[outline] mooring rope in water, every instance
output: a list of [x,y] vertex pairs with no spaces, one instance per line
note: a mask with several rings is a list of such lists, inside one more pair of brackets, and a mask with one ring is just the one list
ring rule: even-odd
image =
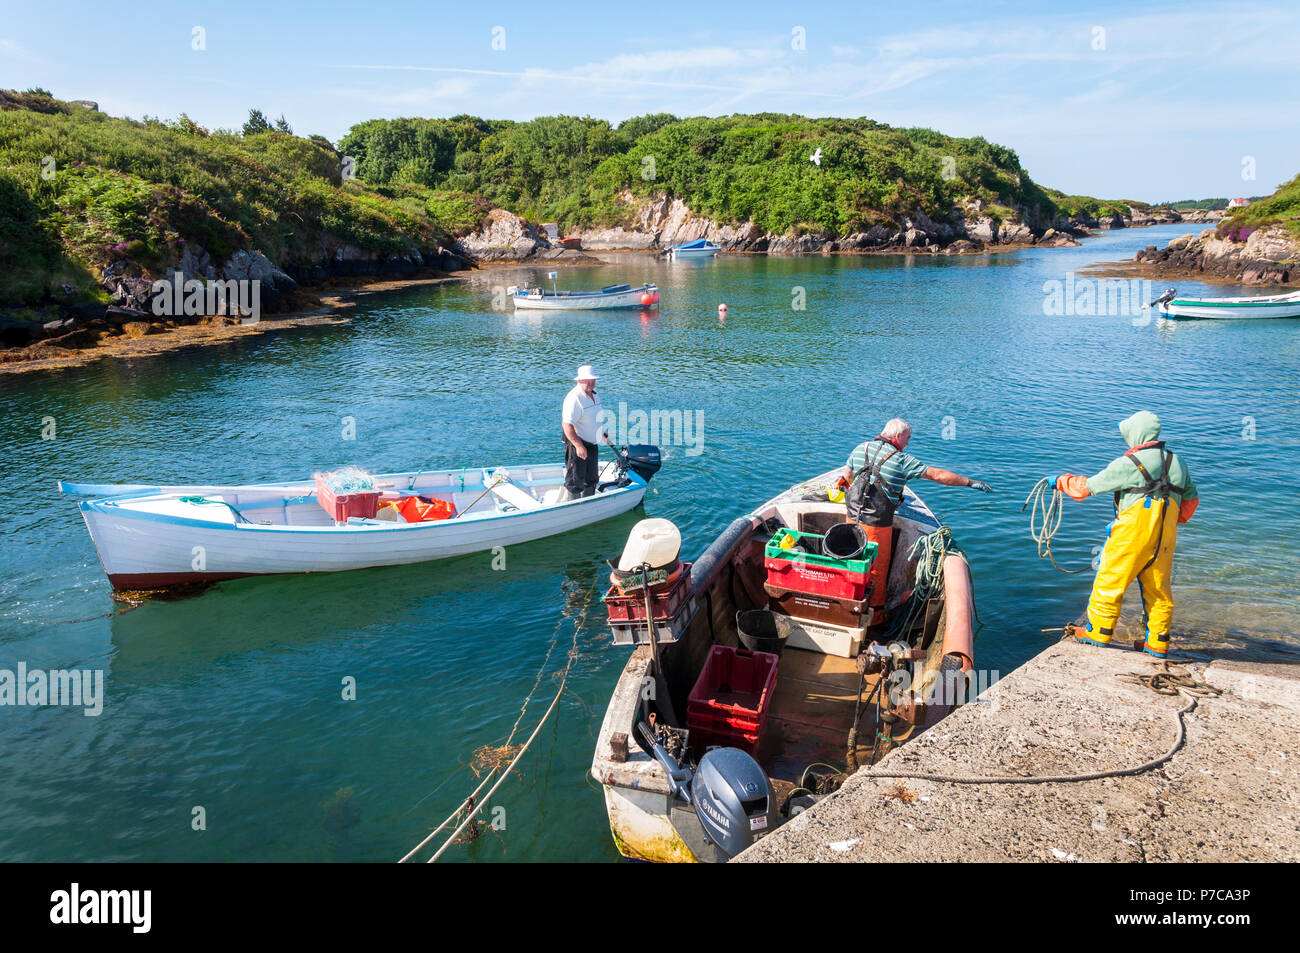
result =
[[[573,624],[573,643],[568,654],[568,661],[560,673],[560,684],[555,696],[530,736],[504,768],[499,764],[491,766],[477,788],[440,824],[397,863],[405,863],[426,846],[442,831],[463,815],[463,821],[427,862],[433,863],[457,840],[523,756],[551,714],[564,691],[573,662],[578,656],[577,640],[579,631],[584,627],[591,602],[591,590],[587,589],[580,614]],[[532,699],[541,683],[547,665],[558,642],[558,631],[550,642],[534,684],[522,703],[520,712],[502,748],[508,750]],[[501,776],[481,801],[478,796],[499,771]]]
[[1137,775],[1165,764],[1182,748],[1186,738],[1185,716],[1195,710],[1199,699],[1222,695],[1221,690],[1183,674],[1171,672],[1167,659],[1163,664],[1163,670],[1144,675],[1140,673],[1116,673],[1116,677],[1124,681],[1143,685],[1160,694],[1167,695],[1181,695],[1189,700],[1175,715],[1176,725],[1175,741],[1165,753],[1136,766],[1080,774],[1037,776],[1000,776],[950,775],[921,772],[879,772],[869,771],[863,776],[873,778],[906,779],[964,784],[1032,784],[1081,782]]
[[1050,478],[1043,478],[1036,484],[1027,497],[1021,511],[1022,513],[1033,504],[1030,513],[1030,535],[1037,541],[1039,558],[1048,557],[1056,569],[1067,574],[1078,574],[1087,570],[1071,570],[1061,567],[1056,561],[1052,552],[1052,543],[1061,523],[1064,494],[1058,489]]

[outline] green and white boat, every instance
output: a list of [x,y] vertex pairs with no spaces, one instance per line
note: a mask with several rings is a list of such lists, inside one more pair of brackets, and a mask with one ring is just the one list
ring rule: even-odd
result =
[[1171,288],[1155,302],[1160,313],[1167,318],[1233,320],[1283,318],[1300,318],[1300,291],[1277,295],[1197,299],[1176,297],[1176,289]]

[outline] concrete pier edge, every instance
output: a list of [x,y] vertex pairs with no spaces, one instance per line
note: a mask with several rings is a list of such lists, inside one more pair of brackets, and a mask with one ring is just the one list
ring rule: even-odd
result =
[[[1204,699],[1185,717],[1187,740],[1170,761],[1141,775],[1081,782],[1038,784],[972,784],[872,778],[869,769],[859,770],[836,792],[743,852],[734,862],[1027,861],[1045,862],[1300,861],[1300,752],[1294,727],[1300,710],[1300,665],[1240,661],[1208,657],[1185,664],[1189,674],[1224,691],[1222,695]],[[1161,664],[1141,653],[1061,642],[1045,650],[919,737],[883,757],[875,770],[1003,776],[1074,774],[1134,766],[1163,754],[1175,740],[1177,711],[1188,702],[1115,677],[1122,672],[1153,673]]]

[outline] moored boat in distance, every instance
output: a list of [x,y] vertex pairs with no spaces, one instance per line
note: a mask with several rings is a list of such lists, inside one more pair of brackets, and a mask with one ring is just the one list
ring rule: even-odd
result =
[[656,285],[649,284],[633,287],[627,283],[605,287],[597,291],[566,291],[546,290],[539,287],[528,289],[520,289],[514,286],[507,288],[507,292],[516,309],[556,310],[578,310],[624,308],[652,308],[658,306],[659,292]]
[[424,562],[540,539],[626,513],[642,502],[649,480],[660,467],[658,447],[632,445],[602,469],[600,488],[591,496],[571,500],[564,489],[564,464],[550,464],[397,473],[373,476],[374,493],[364,494],[368,516],[350,515],[343,500],[328,499],[320,481],[278,484],[161,486],[59,483],[64,494],[98,497],[80,502],[80,511],[114,590],[154,590],[256,575],[337,571]]
[[669,256],[675,258],[712,257],[720,252],[720,246],[706,239],[702,238],[692,242],[673,247],[669,251]]
[[1176,296],[1176,290],[1171,288],[1155,302],[1161,314],[1169,318],[1189,319],[1234,320],[1286,318],[1300,318],[1300,291],[1279,295],[1212,298],[1184,298]]
[[[728,526],[694,562],[661,567],[663,580],[635,617],[644,620],[653,612],[654,628],[624,621],[637,611],[638,593],[620,594],[616,579],[605,599],[616,644],[635,645],[610,699],[596,742],[591,773],[603,790],[614,845],[627,858],[659,862],[724,861],[830,791],[861,765],[923,731],[965,700],[973,670],[974,606],[969,566],[933,513],[909,487],[895,515],[896,541],[882,610],[867,609],[866,582],[834,596],[805,595],[801,590],[838,587],[868,569],[876,551],[870,542],[858,563],[813,554],[819,540],[824,555],[846,530],[845,506],[831,495],[839,469],[789,489]],[[621,574],[635,587],[636,572]],[[852,572],[837,577],[840,564]]]

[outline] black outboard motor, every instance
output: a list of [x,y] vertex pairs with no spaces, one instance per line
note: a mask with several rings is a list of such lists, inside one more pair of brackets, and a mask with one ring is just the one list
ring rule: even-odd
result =
[[628,445],[623,453],[626,468],[630,469],[648,482],[661,468],[661,456],[660,449],[653,445]]
[[678,762],[655,738],[649,726],[643,722],[638,726],[656,759],[666,772],[673,794],[694,807],[694,813],[674,808],[671,818],[674,827],[699,860],[707,860],[710,846],[723,861],[734,857],[776,826],[778,814],[774,794],[765,773],[752,756],[738,748],[713,748],[702,757],[694,771]]

